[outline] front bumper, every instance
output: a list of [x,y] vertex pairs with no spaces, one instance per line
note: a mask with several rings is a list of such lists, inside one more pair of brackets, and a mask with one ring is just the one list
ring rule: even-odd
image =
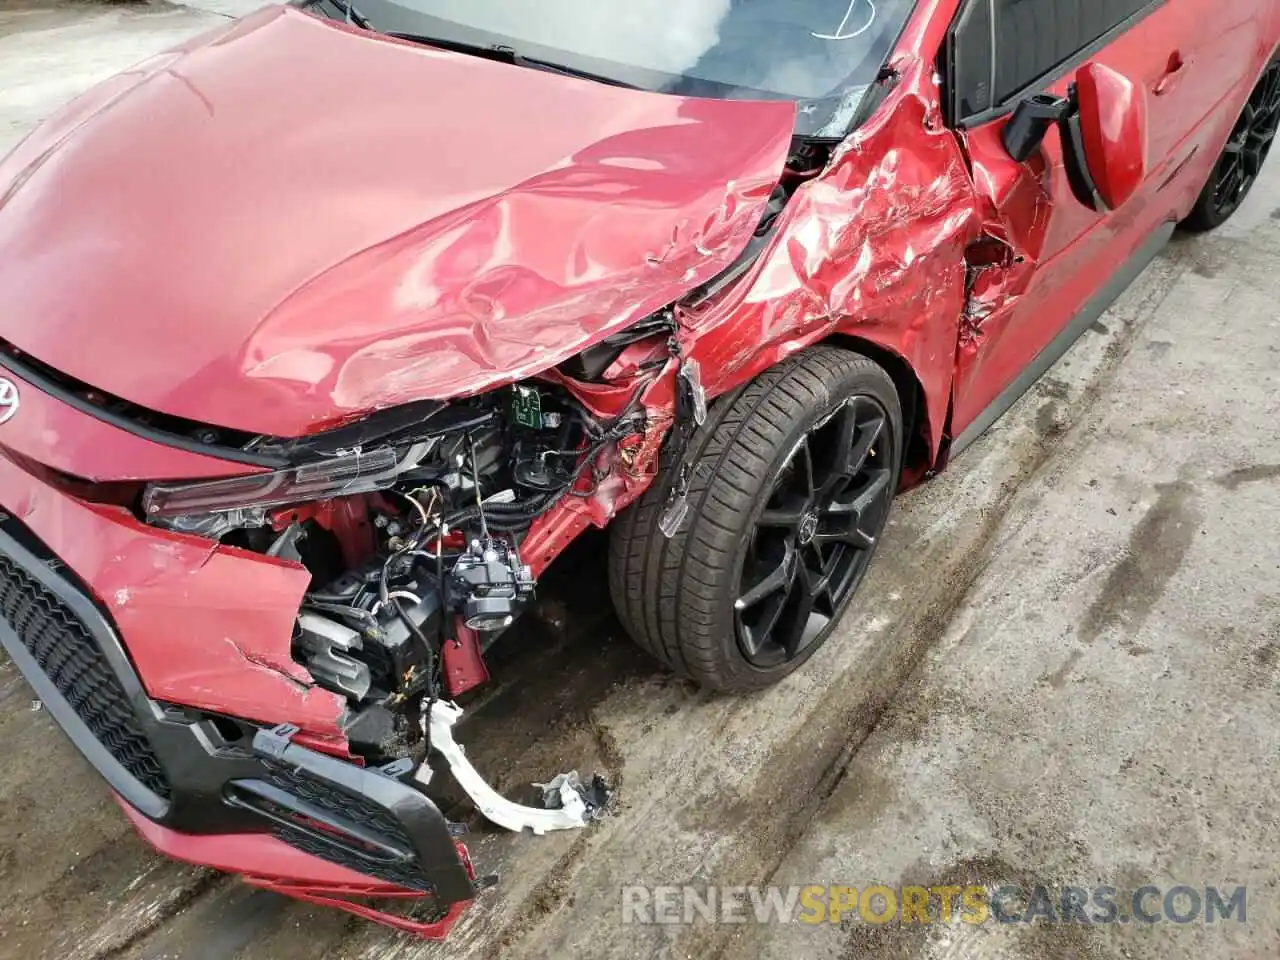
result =
[[[253,585],[283,569],[277,562],[152,531],[119,512],[76,501],[0,457],[0,578],[0,643],[51,715],[118,796],[126,812],[147,839],[173,857],[244,875],[251,882],[317,902],[328,903],[429,936],[442,934],[474,895],[473,870],[449,823],[428,798],[390,771],[366,770],[333,754],[345,752],[327,694],[254,658],[268,638],[237,633],[258,614],[290,621],[297,607],[265,611]],[[246,610],[238,615],[226,596],[221,619],[201,599],[201,581],[216,556],[223,584],[234,563]],[[438,912],[427,924],[384,915],[347,897],[429,897]],[[259,696],[239,712],[220,709],[224,703],[245,704],[245,686],[270,692],[269,677],[286,684],[312,709],[292,711],[292,697]],[[103,603],[107,596],[137,624],[170,624],[171,634],[143,631],[136,650],[129,633]],[[101,584],[123,563],[133,578],[105,597]],[[208,673],[201,671],[200,649],[190,643],[192,635],[222,639],[208,654]],[[167,617],[189,600],[191,617],[180,631]],[[173,562],[182,550],[195,550],[201,562],[184,567]],[[142,662],[160,662],[158,695]],[[165,560],[142,569],[140,557]],[[224,656],[229,646],[238,652],[233,661]]]

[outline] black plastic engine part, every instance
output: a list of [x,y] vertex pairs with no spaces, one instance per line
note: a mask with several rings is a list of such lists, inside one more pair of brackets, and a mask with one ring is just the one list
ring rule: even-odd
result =
[[[366,613],[358,652],[351,654],[369,668],[372,696],[397,695],[402,698],[420,692],[429,682],[432,653],[423,647],[418,634],[431,638],[438,636],[442,609],[433,571],[425,564],[415,563],[409,571],[391,579],[388,603],[380,602],[379,570],[371,569],[361,573],[349,572],[311,597],[323,600],[325,604],[350,607]],[[406,617],[415,625],[416,633],[405,622]]]
[[343,624],[319,614],[305,611],[299,614],[296,625],[294,643],[297,655],[320,686],[358,701],[364,699],[369,693],[372,683],[370,668],[357,656],[363,645],[362,635]]
[[535,584],[530,567],[522,564],[515,547],[503,541],[494,539],[482,540],[476,539],[457,560],[451,575],[451,588],[467,627],[478,632],[493,632],[509,626],[534,593]]

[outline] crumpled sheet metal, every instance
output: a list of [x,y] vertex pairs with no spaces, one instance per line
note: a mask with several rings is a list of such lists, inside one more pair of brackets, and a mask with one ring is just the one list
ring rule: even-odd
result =
[[339,726],[345,703],[339,696],[314,686],[310,674],[290,655],[294,616],[309,582],[309,574],[299,566],[243,553],[235,549],[142,526],[122,508],[85,503],[48,486],[5,457],[0,457],[0,484],[6,508],[87,584],[109,613],[150,697],[272,724],[288,721],[302,727],[301,744],[340,753],[346,741]]
[[[803,348],[837,333],[857,336],[891,351],[910,363],[924,391],[927,438],[931,458],[938,455],[945,426],[966,299],[966,248],[981,235],[987,218],[958,145],[939,114],[937,81],[929,64],[906,57],[895,65],[901,77],[879,112],[842,146],[825,171],[799,187],[783,214],[772,242],[746,274],[711,302],[680,315],[683,354],[699,362],[708,396],[719,396]],[[589,525],[602,526],[649,486],[663,438],[673,419],[677,362],[673,358],[641,395],[650,426],[592,497],[568,498],[534,523],[523,554],[538,572]],[[558,375],[552,377],[570,389],[598,415],[618,414],[633,394],[641,378],[627,378],[607,386],[577,384]]]
[[[636,137],[637,157],[626,158],[624,144],[605,141],[576,155],[570,165],[536,177],[359,256],[298,292],[262,324],[245,347],[247,377],[292,379],[297,371],[325,370],[318,385],[329,393],[335,410],[357,411],[391,406],[422,395],[445,398],[478,393],[543,372],[613,332],[623,330],[724,269],[748,243],[785,158],[787,114],[783,124],[766,117],[766,136],[751,140],[739,180],[674,185],[645,166],[655,150]],[[374,305],[383,318],[377,336],[349,340],[340,325]],[[650,204],[609,204],[610,196],[653,196]],[[317,329],[318,317],[339,320],[336,330]],[[655,141],[673,131],[649,130]]]
[[959,319],[965,307],[965,248],[981,233],[981,208],[960,149],[939,114],[936,82],[929,64],[910,60],[896,64],[901,78],[879,113],[844,144],[822,175],[800,186],[784,214],[776,239],[745,279],[708,307],[686,318],[692,356],[700,361],[709,393],[717,396],[808,345],[834,334],[850,334],[872,342],[904,358],[916,373],[925,392],[929,447],[935,456],[943,433],[954,368]]

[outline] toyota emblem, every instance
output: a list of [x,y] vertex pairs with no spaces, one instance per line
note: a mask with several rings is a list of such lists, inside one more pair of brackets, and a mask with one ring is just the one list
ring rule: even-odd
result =
[[0,378],[0,424],[6,423],[17,413],[20,405],[19,393],[16,384],[5,378]]

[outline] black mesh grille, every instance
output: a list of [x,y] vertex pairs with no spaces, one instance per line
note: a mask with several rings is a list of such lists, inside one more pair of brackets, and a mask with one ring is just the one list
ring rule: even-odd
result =
[[135,778],[159,797],[170,799],[171,789],[161,766],[139,724],[125,692],[89,630],[57,596],[8,557],[0,553],[0,614],[92,733]]
[[[412,850],[413,844],[400,823],[384,809],[364,798],[308,775],[305,771],[273,766],[268,782],[338,817],[346,819],[375,832],[387,842]],[[341,834],[333,834],[334,843],[320,841],[300,830],[296,831],[277,823],[273,830],[279,838],[304,851],[357,871],[407,888],[429,892],[434,888],[421,874],[415,864],[396,864],[376,861],[360,854],[355,838],[344,839]]]

